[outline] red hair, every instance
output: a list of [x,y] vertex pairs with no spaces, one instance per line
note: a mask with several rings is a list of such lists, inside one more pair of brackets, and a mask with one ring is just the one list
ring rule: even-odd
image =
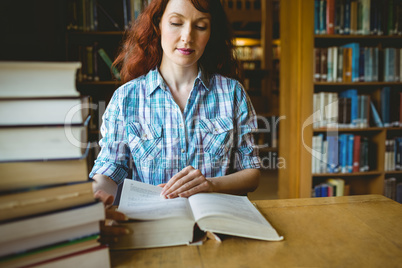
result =
[[[147,73],[152,69],[160,65],[162,58],[162,50],[159,23],[169,0],[152,0],[126,33],[123,43],[113,65],[120,68],[120,72],[122,81],[124,83]],[[237,62],[234,57],[233,34],[222,6],[219,0],[189,0],[198,11],[211,14],[211,35],[203,54],[198,63],[208,77],[216,73],[229,77],[239,79],[239,70]]]

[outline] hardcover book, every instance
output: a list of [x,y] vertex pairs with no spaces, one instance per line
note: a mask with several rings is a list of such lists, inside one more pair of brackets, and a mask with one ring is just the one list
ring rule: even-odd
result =
[[118,242],[110,245],[111,249],[148,248],[190,244],[193,240],[194,234],[194,229],[196,225],[204,232],[237,236],[270,241],[279,241],[283,239],[250,201],[246,196],[239,196],[215,193],[200,193],[187,198],[164,199],[160,194],[163,188],[131,180],[125,179],[123,186],[118,210],[124,213],[132,220],[122,224],[133,231],[129,235],[120,237]]

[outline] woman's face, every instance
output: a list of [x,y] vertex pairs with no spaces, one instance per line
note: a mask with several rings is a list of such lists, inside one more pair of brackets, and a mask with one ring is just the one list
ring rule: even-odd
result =
[[162,64],[167,65],[176,65],[182,67],[190,67],[196,65],[202,55],[210,37],[211,27],[211,19],[209,14],[198,11],[189,0],[170,0],[167,5],[162,17],[159,25],[161,33],[161,44],[163,51]]

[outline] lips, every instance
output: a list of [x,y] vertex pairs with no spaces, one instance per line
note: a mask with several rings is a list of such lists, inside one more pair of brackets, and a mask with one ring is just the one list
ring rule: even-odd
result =
[[182,54],[184,55],[188,55],[192,54],[195,50],[191,49],[181,48],[176,49]]

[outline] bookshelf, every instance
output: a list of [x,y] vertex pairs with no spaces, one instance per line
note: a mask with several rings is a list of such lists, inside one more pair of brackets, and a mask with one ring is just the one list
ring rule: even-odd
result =
[[[370,146],[369,155],[369,169],[363,172],[343,173],[312,172],[311,168],[314,158],[310,152],[313,146],[312,138],[322,133],[324,137],[333,131],[325,126],[317,127],[307,123],[314,111],[314,95],[323,92],[340,93],[349,89],[355,89],[359,95],[367,95],[381,115],[382,99],[381,92],[383,88],[389,87],[391,92],[399,95],[402,89],[401,81],[388,81],[384,78],[385,62],[384,52],[386,48],[402,48],[402,37],[397,35],[315,34],[315,1],[292,1],[282,0],[281,5],[281,39],[282,43],[281,72],[281,105],[280,114],[288,117],[281,125],[280,140],[290,140],[287,144],[280,143],[279,153],[287,160],[287,168],[279,171],[279,198],[290,197],[310,197],[314,186],[325,181],[329,178],[343,178],[350,188],[350,194],[384,194],[384,184],[387,179],[395,177],[397,183],[402,181],[401,172],[397,170],[386,170],[386,163],[387,154],[386,141],[402,136],[402,129],[399,125],[395,127],[377,127],[375,123],[370,109],[368,125],[362,128],[336,128],[337,135],[348,134],[357,135],[368,138]],[[363,47],[374,47],[379,49],[379,77],[371,81],[343,82],[314,81],[316,61],[315,48],[340,47],[351,43],[356,43]],[[399,114],[400,103],[392,108],[388,108],[390,114]],[[282,101],[282,98],[290,100],[288,102]],[[288,81],[292,76],[295,81]],[[298,29],[295,24],[300,23]]]
[[[119,46],[124,36],[125,31],[133,19],[139,15],[130,7],[131,1],[120,1],[115,3],[111,1],[103,0],[92,1],[72,0],[65,1],[66,19],[65,48],[65,57],[67,61],[78,61],[82,62],[82,66],[77,75],[76,85],[79,92],[83,95],[90,96],[94,109],[91,110],[92,117],[90,127],[89,138],[94,144],[98,142],[101,137],[99,131],[101,123],[100,119],[108,104],[114,92],[121,84],[118,75],[118,69],[116,73],[112,72],[106,60],[103,57],[101,50],[109,57],[109,63],[113,61],[118,52]],[[97,154],[96,146],[91,154],[94,159]],[[145,7],[141,4],[136,6],[136,10],[140,10]],[[139,4],[143,1],[135,1]]]
[[278,117],[279,109],[278,103],[279,95],[278,85],[279,55],[275,58],[274,55],[274,47],[280,47],[279,32],[277,29],[279,16],[274,16],[275,10],[279,10],[279,1],[275,0],[262,1],[260,0],[243,0],[239,1],[227,0],[221,0],[223,6],[230,22],[234,30],[235,38],[236,53],[242,73],[241,79],[257,113],[258,117],[259,128],[264,130],[260,134],[256,135],[256,140],[260,147],[260,153],[264,156],[276,158],[278,138],[277,134],[278,128],[271,123]]

